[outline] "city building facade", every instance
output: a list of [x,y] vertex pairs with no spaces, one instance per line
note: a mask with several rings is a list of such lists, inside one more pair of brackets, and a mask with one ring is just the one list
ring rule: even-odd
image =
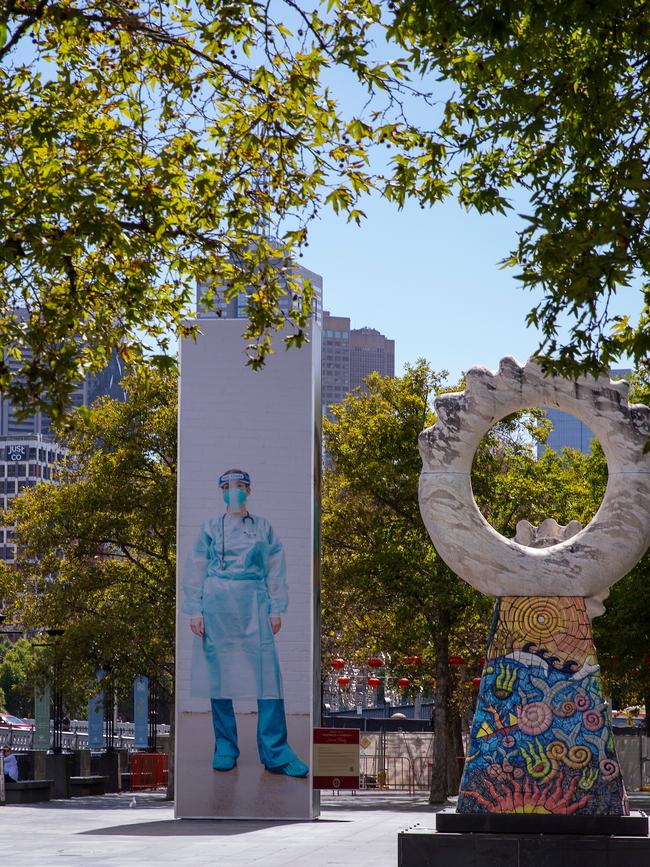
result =
[[[212,303],[208,310],[201,299],[209,287],[206,283],[200,281],[197,285],[197,293],[196,297],[198,318],[240,318],[244,320],[247,316],[246,309],[248,298],[247,293],[243,292],[230,299],[225,299],[225,290],[220,287],[215,291]],[[321,321],[322,309],[323,281],[322,276],[300,265],[294,264],[294,274],[303,283],[309,282],[314,291],[314,312],[317,323]],[[291,292],[287,291],[280,299],[279,306],[282,312],[287,315],[295,308],[296,302]]]
[[[29,433],[25,435],[0,436],[0,503],[4,509],[11,505],[11,501],[26,488],[35,487],[40,481],[55,481],[57,472],[57,467],[65,452],[49,434]],[[14,530],[10,527],[0,527],[0,560],[11,564],[15,559]]]
[[[554,408],[545,408],[546,415],[552,424],[552,428],[545,444],[537,445],[537,453],[538,459],[543,454],[546,448],[559,452],[566,448],[574,449],[589,455],[591,449],[591,445],[594,435],[590,428],[577,418],[569,414]],[[611,379],[622,379],[632,374],[632,369],[611,369],[610,373]]]
[[349,317],[334,316],[327,311],[323,311],[322,346],[322,396],[323,412],[328,413],[331,406],[343,400],[348,393],[356,388],[365,388],[364,379],[373,372],[377,372],[382,376],[394,376],[394,361],[395,347],[394,340],[389,339],[375,329],[367,327],[351,330]]
[[[55,440],[49,415],[40,410],[24,418],[20,417],[9,398],[3,396],[0,400],[0,505],[6,509],[14,498],[26,488],[30,488],[42,481],[56,481],[57,467],[64,455],[64,450]],[[105,396],[120,400],[126,399],[121,384],[123,364],[119,356],[114,355],[108,365],[99,374],[89,374],[75,388],[70,399],[70,407],[90,406],[97,398]],[[14,530],[10,527],[0,527],[0,560],[11,564],[15,559]],[[18,361],[5,353],[5,362],[15,373],[18,368]]]
[[351,330],[350,339],[350,388],[364,387],[364,379],[373,372],[377,372],[383,377],[387,376],[394,377],[394,367],[395,345],[394,340],[388,339],[376,329],[367,327]]
[[351,388],[350,375],[350,319],[346,317],[333,316],[327,311],[323,311],[323,318],[321,358],[321,389],[323,412],[327,412],[328,407],[341,401],[349,392]]

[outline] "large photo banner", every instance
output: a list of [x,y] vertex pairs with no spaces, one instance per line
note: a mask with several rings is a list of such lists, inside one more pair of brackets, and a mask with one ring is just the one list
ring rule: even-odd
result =
[[312,793],[311,734],[314,725],[317,629],[315,613],[318,582],[318,525],[317,500],[320,446],[320,339],[316,330],[309,346],[285,352],[279,335],[275,342],[276,351],[259,373],[247,368],[242,320],[203,319],[197,341],[187,340],[181,346],[179,433],[177,635],[176,680],[176,816],[187,818],[207,817],[301,819],[317,816],[317,801]]

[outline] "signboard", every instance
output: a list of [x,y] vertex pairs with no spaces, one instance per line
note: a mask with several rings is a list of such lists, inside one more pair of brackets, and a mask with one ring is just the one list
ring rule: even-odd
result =
[[313,760],[313,784],[315,789],[359,789],[359,729],[315,728],[314,733]]
[[[104,748],[104,693],[100,692],[88,699],[88,748],[92,751],[102,751]],[[102,680],[102,675],[98,675],[98,680]]]
[[20,461],[27,460],[27,446],[19,444],[6,445],[5,452],[5,460],[10,461]]
[[183,341],[180,354],[177,636],[176,673],[176,816],[188,818],[310,819],[318,814],[310,783],[311,734],[318,694],[315,685],[317,635],[314,616],[319,557],[317,494],[320,452],[320,335],[316,329],[309,344],[298,350],[285,351],[281,333],[274,337],[275,351],[258,373],[246,365],[245,321],[233,319],[201,319],[199,339]]
[[50,707],[51,701],[49,684],[46,684],[42,690],[35,688],[34,703],[34,717],[33,750],[49,750],[51,742],[50,725]]
[[135,678],[134,683],[134,745],[136,749],[145,750],[148,748],[148,702],[149,680],[147,676],[140,676]]

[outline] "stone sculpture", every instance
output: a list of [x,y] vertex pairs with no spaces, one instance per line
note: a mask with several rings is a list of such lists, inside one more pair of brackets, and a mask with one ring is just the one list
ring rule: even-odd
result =
[[[643,452],[650,433],[650,408],[627,404],[627,383],[589,378],[573,381],[547,376],[533,360],[522,366],[511,358],[504,358],[496,374],[481,367],[469,370],[465,392],[441,395],[436,401],[437,423],[419,436],[423,467],[420,483],[420,505],[423,519],[438,552],[461,578],[497,600],[457,809],[458,813],[548,813],[570,815],[627,816],[628,810],[591,632],[590,618],[601,613],[608,588],[631,570],[650,545],[650,455]],[[501,536],[483,518],[472,495],[470,476],[473,457],[480,440],[495,423],[512,412],[536,406],[552,406],[574,414],[592,429],[601,442],[608,464],[608,482],[604,499],[594,519],[583,529],[575,521],[563,528],[548,519],[538,528],[521,521],[514,541]]]

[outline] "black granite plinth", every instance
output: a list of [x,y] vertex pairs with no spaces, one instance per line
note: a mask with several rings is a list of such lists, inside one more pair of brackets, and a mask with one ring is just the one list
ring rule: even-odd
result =
[[457,813],[454,809],[438,812],[436,818],[436,830],[440,832],[457,833],[466,833],[567,834],[648,837],[648,818],[644,813],[636,812],[628,816],[608,816],[545,814],[469,813]]
[[53,781],[49,780],[20,780],[15,782],[6,781],[5,786],[5,795],[7,804],[13,804],[36,803],[50,800],[51,792]]
[[106,790],[107,777],[98,775],[92,776],[79,776],[70,778],[70,794],[71,798],[100,795],[104,795]]
[[479,833],[461,834],[412,829],[398,834],[398,867],[632,867],[650,864],[650,837],[625,837],[565,834],[483,834]]

